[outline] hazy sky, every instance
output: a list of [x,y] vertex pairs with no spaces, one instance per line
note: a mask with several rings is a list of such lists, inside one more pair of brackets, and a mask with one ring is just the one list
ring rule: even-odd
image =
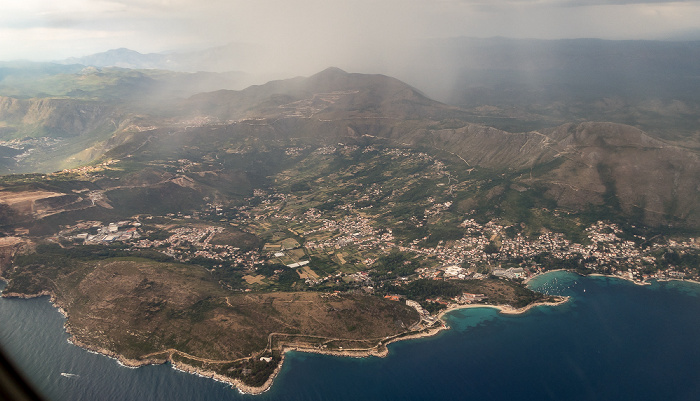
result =
[[233,42],[276,44],[281,49],[313,48],[334,51],[347,46],[358,49],[408,41],[419,38],[464,36],[481,37],[501,36],[519,38],[571,38],[590,37],[610,39],[663,39],[693,34],[700,38],[700,1],[608,0],[59,0],[0,0],[0,60],[18,59],[47,60],[84,55],[120,47],[127,47],[144,53],[201,48]]

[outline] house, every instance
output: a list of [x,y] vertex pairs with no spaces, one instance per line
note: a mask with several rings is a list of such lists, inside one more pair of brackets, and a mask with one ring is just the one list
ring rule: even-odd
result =
[[456,265],[451,265],[453,266],[449,266],[444,269],[444,274],[445,278],[452,277],[458,277],[459,275],[463,275],[465,270],[462,268]]
[[524,273],[524,269],[522,268],[511,268],[507,269],[494,269],[493,271],[493,275],[497,277],[504,277],[508,279],[513,279],[522,277]]
[[286,266],[290,268],[295,268],[304,266],[310,263],[309,261],[299,261],[301,262],[294,263],[287,265]]

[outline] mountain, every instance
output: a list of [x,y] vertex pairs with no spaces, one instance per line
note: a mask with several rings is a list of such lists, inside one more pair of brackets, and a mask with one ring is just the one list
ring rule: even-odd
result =
[[147,54],[143,54],[136,51],[125,48],[119,48],[78,58],[72,57],[60,62],[64,64],[78,64],[96,67],[117,67],[135,69],[146,69],[151,68],[168,69],[166,67],[169,62],[169,55],[151,53]]
[[613,123],[591,122],[576,124],[572,123],[549,129],[522,133],[511,133],[473,124],[455,129],[429,130],[415,131],[399,139],[410,143],[448,150],[461,157],[469,164],[499,170],[506,169],[519,175],[516,181],[544,186],[547,196],[555,200],[560,207],[581,211],[589,205],[609,204],[629,215],[637,215],[641,220],[655,224],[664,220],[664,216],[673,216],[685,224],[694,225],[700,224],[700,215],[696,196],[700,174],[700,160],[697,152],[661,141],[634,127]]
[[[609,123],[585,123],[581,124],[569,124],[542,132],[557,141],[555,147],[559,152],[557,156],[564,159],[560,166],[538,179],[549,183],[549,194],[562,206],[576,210],[584,208],[588,204],[606,204],[640,220],[651,224],[668,223],[696,226],[700,225],[700,210],[697,195],[700,190],[700,158],[698,153],[654,139],[641,130],[629,126]],[[668,221],[669,216],[675,217],[676,222]]]
[[541,130],[574,121],[606,121],[636,126],[648,132],[700,149],[697,134],[696,117],[700,111],[700,97],[697,90],[700,73],[700,41],[617,41],[593,39],[539,40],[453,38],[448,40],[437,39],[420,44],[403,58],[404,71],[393,75],[421,89],[432,98],[463,108],[472,114],[472,121],[510,131]]
[[61,64],[78,64],[96,67],[118,67],[134,69],[158,69],[185,72],[223,72],[247,70],[251,72],[255,71],[253,67],[268,55],[268,50],[255,46],[238,43],[230,43],[226,45],[200,50],[181,52],[155,53],[144,54],[137,51],[125,48],[114,49],[81,57],[73,57],[55,62]]
[[[601,71],[615,73],[664,72],[668,74],[691,73],[698,69],[694,62],[700,54],[700,41],[621,41],[594,39],[568,39],[552,40],[458,37],[415,41],[401,47],[383,49],[388,56],[403,61],[410,61],[413,65],[392,66],[398,70],[416,73],[429,66],[440,72],[453,71],[574,71],[588,74]],[[203,71],[218,72],[245,69],[240,67],[258,65],[275,50],[262,45],[239,43],[229,43],[225,45],[201,50],[145,54],[126,48],[114,49],[81,57],[74,57],[56,62],[63,64],[79,64],[98,67],[153,68],[180,71]],[[366,69],[380,70],[389,68],[369,64]],[[281,64],[286,61],[278,51],[277,58]],[[441,76],[424,76],[424,79],[441,79]]]
[[460,114],[460,110],[429,99],[419,91],[396,79],[381,75],[355,74],[348,73],[337,68],[329,68],[310,77],[274,81],[261,85],[252,86],[241,91],[220,91],[195,95],[183,104],[183,113],[192,112],[226,121],[251,116],[276,118],[280,116],[299,117],[313,117],[318,120],[355,117],[372,117],[394,119],[423,119],[427,118],[440,119],[452,114],[456,116]]
[[[145,179],[139,174],[129,176],[135,186],[152,187],[155,192],[174,194],[184,188],[189,192],[182,199],[191,199],[195,192],[213,191],[225,197],[247,193],[277,171],[274,163],[262,167],[252,158],[243,170],[217,171],[214,181],[200,177],[190,177],[184,181],[152,165],[155,160],[192,160],[221,158],[221,148],[236,152],[236,147],[251,146],[257,149],[298,144],[309,146],[333,145],[339,142],[365,145],[373,143],[420,149],[453,158],[458,162],[500,178],[492,181],[496,192],[507,194],[510,187],[531,188],[537,192],[537,196],[559,208],[579,212],[590,211],[633,218],[651,225],[676,225],[695,228],[700,224],[697,178],[700,174],[697,152],[650,135],[642,130],[624,124],[591,122],[571,123],[538,130],[511,132],[471,122],[473,115],[469,111],[432,100],[416,89],[394,78],[383,75],[349,73],[337,68],[329,68],[311,76],[274,81],[240,90],[223,90],[201,93],[185,98],[164,97],[161,102],[140,105],[137,97],[114,101],[63,99],[22,99],[4,98],[0,104],[0,117],[16,137],[31,130],[65,140],[64,150],[42,161],[59,165],[68,161],[83,163],[102,158],[135,160],[147,167],[155,179]],[[146,82],[158,82],[155,76],[119,73],[122,80],[137,79]],[[481,203],[492,197],[482,190],[472,194]],[[238,190],[222,190],[216,182],[237,186]],[[16,158],[11,150],[4,164],[9,167]],[[38,148],[32,157],[41,158]]]
[[0,172],[49,172],[90,162],[101,155],[115,140],[104,142],[112,136],[160,125],[166,111],[179,100],[200,92],[224,88],[240,88],[247,79],[243,73],[189,73],[160,70],[136,70],[114,67],[97,68],[80,65],[61,65],[53,63],[7,62],[0,64],[0,141],[12,141],[17,154],[0,162]]
[[[129,366],[169,362],[181,369],[265,391],[288,349],[358,356],[385,355],[387,343],[444,328],[442,320],[429,316],[453,305],[485,302],[517,313],[539,302],[558,303],[567,300],[529,291],[522,279],[553,269],[620,276],[637,280],[700,277],[696,236],[700,229],[700,153],[683,122],[670,124],[666,131],[647,131],[637,118],[634,126],[620,123],[621,116],[642,114],[641,103],[673,122],[680,114],[697,120],[693,98],[598,98],[600,87],[560,100],[557,90],[544,89],[544,103],[527,103],[529,87],[492,86],[483,92],[498,95],[461,108],[434,100],[416,87],[385,74],[359,74],[332,67],[310,76],[278,80],[237,90],[215,81],[228,75],[110,67],[46,65],[25,74],[10,66],[0,84],[0,168],[35,172],[0,175],[0,272],[7,283],[3,297],[49,295],[69,316],[66,325],[74,343],[117,358]],[[484,76],[521,72],[516,84],[549,68],[557,78],[558,61],[544,56],[536,42],[531,49],[536,59],[521,66],[509,55],[501,62],[506,71],[486,71]],[[143,55],[122,50],[100,56],[104,63],[123,57],[140,63]],[[603,115],[610,110],[611,122],[592,121],[591,105]],[[614,55],[592,62],[622,68]],[[564,75],[570,74],[575,57],[563,63]],[[36,173],[52,166],[69,167],[57,172]],[[491,69],[499,56],[480,65]],[[694,67],[681,64],[683,75]],[[678,130],[681,141],[667,134]]]
[[700,92],[696,90],[700,73],[700,41],[622,41],[591,39],[549,40],[459,37],[408,42],[382,49],[383,57],[379,60],[343,51],[317,54],[305,60],[282,49],[234,43],[197,51],[162,54],[142,54],[123,48],[63,62],[98,66],[128,66],[132,68],[158,68],[182,71],[247,71],[247,84],[257,84],[279,78],[316,71],[326,65],[336,65],[347,70],[378,73],[394,77],[415,87],[431,98],[461,108],[470,113],[470,121],[513,132],[550,128],[573,121],[606,121],[631,125],[698,149],[696,116],[700,111]]
[[110,109],[107,105],[96,102],[91,102],[69,99],[18,99],[7,97],[0,97],[0,120],[4,121],[8,126],[13,126],[17,128],[6,128],[6,130],[16,129],[14,135],[18,137],[29,136],[67,137],[78,136],[106,129],[105,125],[113,125],[115,116],[110,113]]
[[[513,133],[469,122],[463,110],[431,100],[415,89],[393,78],[380,75],[350,74],[336,68],[330,68],[310,77],[276,81],[238,91],[220,91],[195,95],[184,102],[179,113],[201,121],[224,125],[198,137],[198,131],[190,130],[180,134],[172,133],[161,141],[151,135],[139,145],[141,152],[154,152],[150,157],[162,157],[164,149],[171,149],[173,158],[177,152],[169,143],[202,150],[212,148],[210,141],[225,141],[232,137],[275,143],[290,143],[301,138],[307,143],[331,145],[338,142],[362,143],[381,142],[442,152],[458,157],[469,166],[507,174],[512,182],[538,189],[542,195],[563,209],[583,211],[591,207],[602,207],[610,213],[634,217],[651,225],[674,224],[692,227],[700,224],[697,178],[700,174],[697,152],[659,140],[634,127],[613,123],[571,123],[544,130]],[[114,157],[125,152],[133,154],[134,145],[121,152],[118,147],[110,154]]]

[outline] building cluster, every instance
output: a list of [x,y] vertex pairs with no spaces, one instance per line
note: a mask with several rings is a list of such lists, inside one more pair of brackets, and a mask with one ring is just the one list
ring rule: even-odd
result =
[[[256,250],[245,252],[234,246],[211,243],[213,238],[225,229],[220,226],[211,226],[195,220],[199,214],[170,216],[193,219],[191,226],[170,229],[168,238],[153,239],[141,230],[139,221],[121,221],[105,225],[100,222],[83,222],[63,229],[58,236],[88,244],[106,244],[116,241],[129,242],[135,249],[154,248],[181,261],[202,258],[241,265],[252,270],[276,252],[301,246],[309,253],[330,253],[348,247],[365,266],[372,266],[378,257],[396,249],[430,259],[432,266],[419,268],[408,280],[417,278],[455,280],[493,276],[514,280],[522,279],[545,268],[539,261],[543,259],[575,262],[577,267],[595,272],[626,275],[634,279],[687,277],[688,273],[672,266],[652,276],[642,271],[657,265],[658,252],[663,249],[672,249],[682,255],[686,252],[697,252],[699,244],[693,241],[645,244],[649,242],[641,236],[629,237],[615,224],[600,221],[585,229],[586,240],[581,243],[572,242],[564,234],[544,230],[535,237],[528,237],[519,232],[519,227],[506,226],[497,220],[481,223],[470,217],[458,225],[463,234],[461,238],[426,246],[427,236],[404,243],[399,242],[390,228],[379,227],[369,211],[355,208],[355,203],[371,204],[374,199],[383,198],[374,208],[388,206],[387,211],[391,213],[398,197],[410,190],[410,185],[386,185],[382,183],[354,184],[344,192],[343,201],[332,207],[298,208],[304,196],[297,192],[290,194],[255,188],[249,205],[226,206],[211,201],[202,214],[216,214],[218,220],[247,229],[262,236],[279,231],[290,231],[299,242],[296,246],[266,245],[262,253]],[[364,147],[363,152],[379,152],[404,165],[422,165],[420,173],[408,174],[402,184],[428,178],[443,177],[436,185],[443,188],[441,193],[448,194],[459,184],[446,168],[444,163],[427,154],[404,149]],[[431,192],[419,201],[423,211],[398,222],[423,227],[441,218],[453,206],[453,201]],[[346,278],[369,287],[372,283],[367,272],[329,274],[324,280]],[[317,148],[312,154],[324,155],[355,152],[359,146],[340,144]],[[177,163],[178,172],[198,170],[198,163],[181,158]],[[289,156],[297,156],[307,151],[308,146],[288,147],[284,152]],[[364,171],[368,165],[350,165],[343,173],[349,176]],[[285,263],[291,268],[302,267],[297,258]],[[93,202],[102,202],[101,193],[89,194]]]
[[144,239],[137,242],[135,246],[142,248],[156,247],[156,248],[164,246],[169,247],[184,247],[195,246],[203,248],[211,248],[210,243],[214,235],[223,231],[222,227],[207,226],[201,227],[186,226],[173,229],[169,231],[170,235],[167,239],[157,240]]
[[[666,245],[657,243],[650,249],[644,250],[633,241],[621,239],[622,231],[616,224],[600,221],[585,229],[589,242],[586,246],[566,239],[563,234],[546,231],[536,238],[527,238],[519,233],[510,239],[503,231],[507,228],[492,221],[482,225],[471,219],[467,219],[461,225],[465,231],[464,237],[449,244],[439,244],[434,247],[423,247],[419,238],[401,250],[436,258],[441,262],[441,267],[419,271],[422,278],[435,278],[441,276],[446,279],[467,277],[474,278],[474,272],[484,265],[489,266],[492,275],[509,279],[519,279],[541,270],[541,266],[534,262],[536,257],[544,255],[549,258],[562,261],[571,260],[579,261],[582,267],[589,270],[622,275],[641,280],[651,278],[680,277],[686,274],[671,269],[667,272],[661,271],[657,276],[645,275],[640,272],[646,267],[654,266],[656,258],[650,254],[654,249],[663,248],[675,249],[682,253],[686,250],[699,248],[697,242],[690,240],[682,243],[671,241]],[[518,267],[500,268],[501,264],[518,264]],[[645,237],[637,236],[640,243],[645,241]],[[472,273],[468,273],[462,266],[469,267]],[[497,241],[501,246],[494,245]]]
[[428,201],[432,204],[427,208],[425,209],[424,213],[424,217],[427,218],[434,217],[439,215],[446,210],[454,203],[450,201],[442,203],[441,202],[437,202],[432,198],[428,198]]
[[125,220],[127,221],[112,222],[105,225],[101,222],[97,221],[80,222],[71,226],[65,226],[58,234],[59,239],[64,239],[81,242],[87,245],[109,244],[116,241],[126,242],[138,239],[141,237],[139,230],[141,223],[137,221]]
[[65,169],[60,172],[63,173],[79,173],[77,174],[86,173],[91,173],[101,171],[113,164],[115,164],[120,161],[117,159],[112,159],[99,164],[83,166],[71,169]]
[[304,246],[309,250],[320,251],[335,249],[339,249],[349,246],[357,246],[361,249],[377,248],[382,249],[389,249],[395,246],[393,234],[390,229],[377,229],[372,225],[372,221],[368,218],[357,215],[349,215],[338,221],[323,218],[321,227],[303,233],[308,236],[322,232],[333,234],[328,239],[322,240],[307,240]]
[[485,301],[488,297],[483,294],[478,294],[468,293],[464,292],[461,296],[454,298],[456,299],[453,300],[459,304],[468,304],[480,302]]
[[243,252],[239,247],[226,244],[212,244],[212,239],[218,234],[224,231],[224,227],[216,226],[187,226],[171,229],[169,238],[156,240],[148,239],[141,239],[134,244],[136,248],[156,248],[161,252],[180,261],[188,261],[194,258],[203,258],[222,262],[226,261],[253,270],[257,264],[262,263],[262,257],[257,250]]
[[41,149],[46,150],[51,149],[60,144],[64,140],[60,138],[44,137],[33,138],[29,137],[26,137],[22,139],[15,139],[7,141],[0,141],[0,146],[11,148],[22,152],[12,157],[16,162],[20,162],[28,157],[33,153]]
[[501,277],[506,278],[512,280],[522,278],[524,274],[524,268],[511,268],[505,269],[494,269],[492,273],[495,277]]
[[405,302],[407,306],[414,308],[418,312],[422,322],[429,324],[427,325],[432,325],[436,321],[436,317],[432,315],[426,310],[416,301],[407,299]]
[[300,155],[309,147],[289,147],[285,149],[285,155],[295,157]]

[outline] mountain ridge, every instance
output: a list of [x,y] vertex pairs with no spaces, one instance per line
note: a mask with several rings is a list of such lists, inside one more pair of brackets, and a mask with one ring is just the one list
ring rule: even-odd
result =
[[[336,67],[330,67],[307,78],[299,77],[283,80],[275,80],[262,85],[254,85],[240,91],[225,90],[194,95],[180,106],[185,109],[193,109],[223,120],[233,120],[244,117],[275,117],[283,107],[298,109],[304,107],[314,115],[318,114],[321,119],[338,118],[343,111],[353,111],[359,114],[373,113],[378,116],[386,118],[445,118],[436,115],[435,110],[439,108],[441,114],[449,113],[460,114],[458,109],[430,99],[418,90],[394,78],[379,74],[366,74],[348,73]],[[307,102],[302,105],[294,102]]]
[[[512,181],[537,187],[560,207],[581,211],[590,207],[603,207],[628,216],[636,215],[649,224],[673,224],[700,225],[699,206],[695,195],[700,169],[697,153],[656,139],[636,128],[615,123],[588,122],[563,124],[552,128],[514,133],[470,122],[470,115],[463,110],[428,98],[418,90],[397,79],[380,74],[349,73],[333,66],[313,75],[273,81],[239,90],[222,90],[197,94],[185,99],[168,102],[136,115],[127,115],[116,124],[113,136],[90,148],[84,147],[72,156],[77,160],[89,160],[101,156],[122,159],[137,156],[145,162],[166,149],[168,157],[175,157],[186,148],[199,149],[199,157],[235,139],[250,143],[291,143],[300,140],[317,145],[351,141],[355,143],[387,142],[393,145],[426,149],[452,155],[468,165],[512,176]],[[82,123],[80,108],[72,118],[67,114],[45,121],[48,127],[56,121],[71,127],[89,127],[88,121]],[[17,104],[29,101],[6,101],[6,110],[15,110]],[[217,134],[211,137],[202,127],[211,127]],[[24,115],[51,116],[49,108],[46,113]]]

